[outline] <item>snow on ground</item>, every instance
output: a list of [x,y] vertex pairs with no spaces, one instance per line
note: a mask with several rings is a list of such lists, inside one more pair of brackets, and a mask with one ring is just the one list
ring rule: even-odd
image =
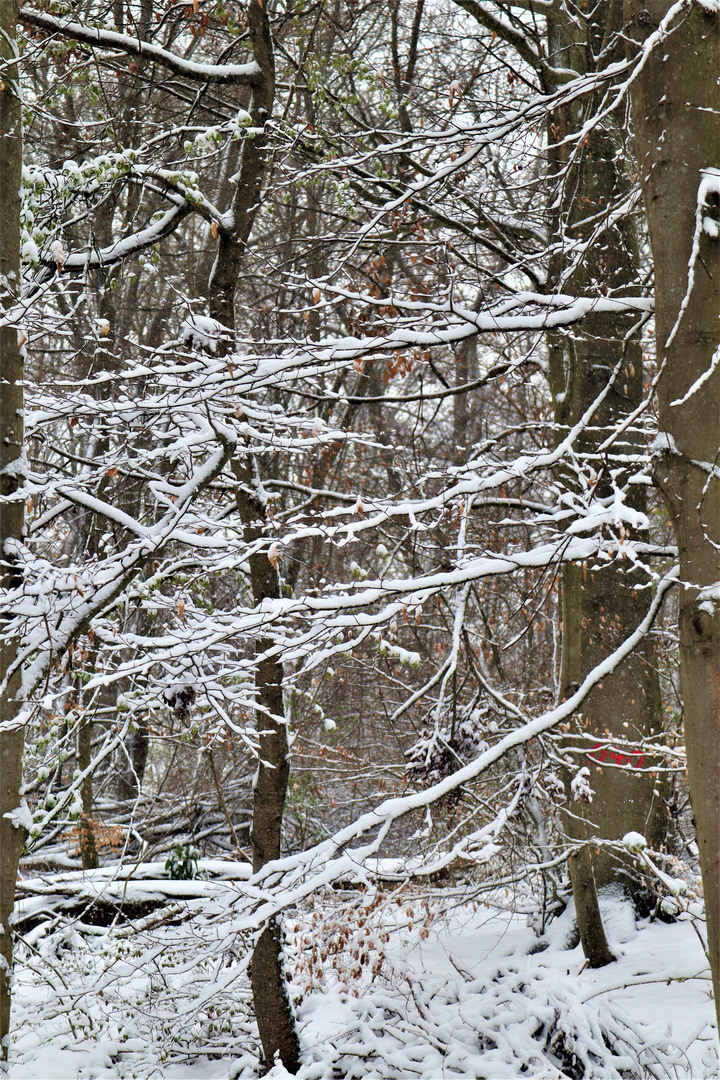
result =
[[[637,1078],[714,1078],[720,1075],[708,969],[698,934],[689,918],[674,924],[635,920],[628,904],[618,897],[604,900],[606,929],[618,962],[596,972],[585,967],[580,947],[573,945],[573,913],[571,907],[538,938],[523,917],[502,908],[503,896],[492,906],[439,890],[424,896],[407,888],[382,898],[372,893],[318,897],[306,911],[288,915],[289,963],[305,1058],[300,1080],[374,1077],[410,1080],[535,1078],[539,1080]],[[250,1010],[244,957],[249,943],[228,938],[232,891],[242,885],[226,882],[217,894],[149,915],[140,929],[121,923],[111,930],[55,920],[43,936],[28,934],[18,950],[9,1077],[13,1080],[121,1080],[161,1077],[171,1080],[248,1080],[257,1074],[257,1037]],[[278,1064],[268,1074],[274,1080],[289,1076]]]

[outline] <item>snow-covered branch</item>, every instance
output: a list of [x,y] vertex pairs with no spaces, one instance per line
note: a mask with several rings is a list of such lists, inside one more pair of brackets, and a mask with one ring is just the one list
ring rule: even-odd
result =
[[[511,750],[524,745],[573,716],[581,707],[591,690],[611,674],[648,634],[668,593],[677,583],[677,569],[660,580],[647,614],[636,628],[622,643],[588,674],[577,691],[559,705],[520,726],[499,740],[471,762],[425,790],[387,800],[330,838],[305,851],[268,864],[242,887],[243,899],[236,904],[236,929],[260,926],[275,914],[300,902],[303,898],[345,876],[362,872],[363,862],[378,853],[392,824],[411,812],[426,808],[460,787],[473,781]],[[352,843],[369,833],[376,833],[375,837],[359,847],[349,847]]]
[[26,25],[97,48],[119,52],[159,64],[174,74],[195,82],[215,84],[254,86],[260,76],[260,66],[254,61],[244,64],[214,64],[187,60],[153,43],[139,38],[98,27],[93,27],[26,6],[20,9],[20,20]]

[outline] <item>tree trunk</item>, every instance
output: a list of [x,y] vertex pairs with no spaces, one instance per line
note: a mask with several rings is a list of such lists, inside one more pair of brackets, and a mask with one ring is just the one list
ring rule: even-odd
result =
[[[716,367],[720,340],[720,244],[714,222],[718,220],[720,148],[720,27],[718,16],[693,3],[676,14],[670,34],[663,37],[631,88],[639,167],[655,268],[657,360],[663,366],[658,385],[659,435],[654,478],[668,506],[680,553],[680,658],[688,771],[705,898],[708,945],[716,1009],[720,1017],[720,607],[720,481],[717,470],[720,451],[720,368]],[[626,0],[625,11],[629,55],[657,28],[671,6],[667,1]],[[706,233],[702,228],[703,217],[711,219]]]
[[[82,801],[83,809],[79,824],[79,843],[83,870],[94,869],[98,868],[99,863],[92,812],[93,797],[92,792],[92,773],[85,778],[82,787]],[[77,742],[78,769],[82,772],[90,766],[92,754],[92,721],[81,715],[78,731]]]
[[[253,873],[280,856],[283,811],[289,775],[289,750],[282,684],[283,668],[279,659],[258,660],[255,674],[257,727],[259,739],[258,764],[253,789],[253,812],[251,834]],[[285,979],[282,927],[279,919],[275,919],[264,928],[254,949],[251,966],[251,979],[256,1016],[266,1065],[270,1068],[278,1055],[288,1072],[296,1073],[300,1065],[300,1046]],[[244,525],[244,538],[249,545],[267,536],[264,499],[255,461],[248,456],[243,462],[233,462],[238,481],[236,496],[239,513]],[[279,573],[266,552],[259,552],[249,557],[253,599],[257,605],[267,598],[278,599],[281,594]],[[256,642],[256,655],[260,656],[272,646],[272,639],[261,637]]]
[[590,968],[598,968],[612,962],[616,959],[608,944],[598,903],[597,890],[592,857],[589,847],[585,846],[571,856],[569,863],[571,880],[579,935],[586,959]]
[[[8,672],[16,657],[16,641],[5,639],[0,646],[0,849],[0,1042],[2,1059],[7,1060],[11,1000],[12,936],[11,922],[18,865],[26,834],[20,820],[24,728],[20,716],[20,671],[8,678]],[[5,64],[0,92],[0,273],[0,302],[5,310],[12,307],[19,293],[20,273],[20,191],[22,167],[22,118],[17,66],[11,62],[16,56],[16,25],[18,6],[14,0],[5,0],[0,6],[0,54]],[[23,444],[23,358],[14,321],[0,328],[0,493],[0,586],[3,591],[20,587],[21,580],[9,543],[21,539],[24,522],[24,500],[21,495],[22,481],[21,459]]]
[[[94,825],[92,818],[93,802],[92,775],[90,772],[83,781],[81,792],[83,810],[78,824],[79,844],[83,870],[96,869],[99,864]],[[92,734],[93,724],[91,718],[85,714],[83,706],[83,686],[82,669],[75,671],[72,676],[73,696],[71,703],[79,718],[77,736],[77,766],[80,772],[84,772],[90,767],[92,756]],[[89,658],[88,669],[94,669],[96,653],[92,652]]]
[[[626,296],[636,294],[639,269],[637,243],[632,221],[602,222],[615,202],[629,192],[632,184],[622,150],[624,115],[611,113],[590,132],[581,147],[561,141],[578,130],[587,114],[587,102],[560,107],[551,114],[549,125],[551,231],[558,254],[551,260],[550,283],[567,293]],[[570,840],[590,845],[594,838],[618,841],[630,830],[643,834],[654,847],[663,844],[667,828],[666,801],[654,794],[659,783],[647,770],[649,758],[623,752],[623,743],[657,737],[662,729],[661,698],[653,646],[648,640],[592,692],[574,726],[576,737],[592,736],[585,753],[575,755],[574,769],[588,767],[593,803],[575,802],[566,783],[570,805],[564,822]],[[622,456],[643,453],[642,439],[630,430],[609,453],[597,451],[614,427],[636,408],[643,396],[642,351],[634,317],[594,314],[569,335],[551,334],[549,341],[549,376],[559,440],[577,423],[605,388],[611,386],[588,427],[575,442],[576,459],[595,498],[612,497],[614,485],[621,488],[632,468],[623,470]],[[562,575],[562,658],[559,688],[561,699],[616,647],[647,612],[651,594],[643,577],[619,560],[606,566],[565,564]],[[588,849],[571,860],[571,876],[582,945],[591,966],[601,966],[613,958],[602,931],[596,889],[617,881],[636,893],[626,860],[605,848]],[[605,65],[619,59],[615,50],[601,48],[621,31],[618,8],[607,1],[598,6],[586,32],[578,33],[577,22],[558,15],[548,28],[550,58],[583,73],[598,66],[594,58],[603,54]],[[646,508],[645,488],[637,486],[625,500],[632,512],[643,514]],[[576,471],[566,467],[562,477],[568,488],[582,494]],[[581,263],[571,270],[570,260],[576,258],[572,240],[587,244]],[[639,535],[623,523],[620,538]]]
[[[582,295],[634,295],[638,286],[638,253],[632,222],[628,215],[613,222],[608,215],[613,203],[631,191],[632,180],[626,167],[626,122],[620,110],[605,116],[581,141],[565,143],[599,108],[602,91],[593,102],[584,97],[555,108],[548,116],[548,224],[552,244],[547,289]],[[568,333],[548,333],[549,377],[559,440],[581,418],[620,367],[619,373],[588,429],[575,442],[576,460],[600,499],[612,490],[609,469],[624,466],[612,453],[631,455],[645,449],[631,432],[608,456],[597,451],[614,424],[628,416],[643,397],[642,351],[631,318],[594,314]],[[616,562],[598,571],[588,566],[565,566],[562,573],[563,648],[559,691],[562,699],[634,627],[647,610],[649,590],[638,591],[639,581]],[[557,87],[557,71],[571,69],[581,76],[606,68],[622,57],[621,17],[617,3],[605,0],[580,15],[570,5],[554,4],[547,16],[547,64],[544,48],[530,49],[511,24],[510,4],[497,3],[505,19],[475,0],[455,0],[485,28],[500,37],[534,67],[548,92]],[[643,833],[654,846],[662,843],[668,826],[664,800],[654,794],[658,784],[648,773],[611,768],[601,760],[602,748],[597,755],[581,754],[574,764],[589,767],[595,798],[587,809],[575,803],[565,819],[570,840],[585,843],[594,838],[620,840],[629,829]],[[654,738],[662,727],[659,684],[652,645],[648,641],[589,697],[575,732],[612,743]],[[623,857],[597,849],[592,854],[592,874],[584,873],[575,894],[576,906],[592,904],[595,910],[579,916],[580,926],[601,926],[595,886],[616,881],[634,887]],[[561,476],[568,489],[581,493],[578,472],[566,467]],[[592,963],[600,963],[610,952],[582,939]],[[633,510],[642,512],[645,504],[642,487],[628,500]],[[575,241],[586,245],[580,258]]]
[[[459,465],[464,464],[468,456],[469,438],[468,434],[470,413],[469,404],[469,395],[467,391],[463,393],[456,393],[453,398],[453,462]],[[477,342],[475,338],[469,338],[458,345],[454,350],[455,368],[455,386],[465,386],[470,380],[470,371],[474,364]]]
[[136,723],[136,729],[127,736],[119,758],[119,770],[117,778],[117,791],[119,799],[135,803],[141,791],[149,750],[149,730],[147,722],[139,719]]
[[[208,289],[211,316],[228,329],[230,340],[235,326],[234,303],[239,274],[260,201],[269,159],[269,147],[264,128],[273,108],[275,81],[274,58],[269,20],[263,0],[251,0],[247,12],[254,57],[262,72],[249,105],[253,128],[261,130],[244,141],[237,184],[232,203],[233,230],[221,229]],[[253,816],[251,834],[254,873],[280,855],[282,817],[289,773],[287,728],[282,690],[283,670],[281,660],[259,658],[255,669],[256,709],[259,744],[258,766],[253,789]],[[300,1045],[286,983],[281,922],[278,918],[264,928],[255,947],[251,964],[253,998],[265,1065],[271,1067],[277,1056],[288,1071],[295,1074],[300,1066]],[[237,478],[236,501],[248,545],[268,536],[265,499],[256,459],[250,453],[232,463]],[[280,577],[266,550],[250,555],[251,591],[255,604],[280,597]],[[272,645],[271,639],[260,636],[255,643],[256,656],[261,657]],[[229,340],[219,347],[228,348]]]

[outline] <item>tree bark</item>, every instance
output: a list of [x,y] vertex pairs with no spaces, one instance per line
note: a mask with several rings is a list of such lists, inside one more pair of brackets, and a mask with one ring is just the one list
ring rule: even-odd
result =
[[117,780],[117,787],[118,797],[124,801],[135,802],[140,793],[145,771],[149,750],[149,730],[147,722],[139,719],[136,723],[136,729],[127,737],[119,759],[119,768]]
[[[253,810],[251,834],[253,873],[280,856],[283,812],[289,776],[289,749],[282,683],[283,677],[282,661],[273,659],[258,659],[255,671],[257,729],[259,738],[258,763],[253,789]],[[254,949],[251,965],[251,978],[253,998],[265,1064],[270,1068],[278,1055],[288,1072],[296,1073],[300,1066],[300,1046],[285,977],[282,927],[279,919],[274,919],[263,930]],[[265,505],[256,463],[249,455],[244,461],[234,461],[234,468],[238,481],[236,492],[238,510],[244,525],[244,538],[249,545],[267,537]],[[253,599],[257,605],[267,598],[276,599],[282,594],[279,573],[264,550],[249,557]],[[259,658],[273,645],[270,638],[260,637],[256,642],[256,654]]]
[[[7,1060],[11,997],[12,943],[11,915],[13,910],[18,865],[26,834],[19,820],[10,816],[21,806],[22,764],[25,731],[20,716],[20,672],[8,677],[8,672],[16,658],[16,641],[4,638],[0,648],[0,864],[0,1057]],[[22,169],[22,118],[17,66],[16,27],[19,6],[12,0],[6,0],[0,7],[0,54],[4,64],[0,94],[0,303],[6,311],[17,301],[20,282],[20,192]],[[22,496],[23,402],[23,357],[15,322],[0,327],[0,431],[0,587],[3,591],[17,588],[21,581],[10,543],[21,539],[24,525],[24,500]]]
[[[676,14],[669,33],[663,37],[631,87],[638,161],[655,269],[657,359],[661,367],[658,389],[660,439],[655,457],[654,479],[665,500],[678,542],[680,569],[680,664],[688,770],[706,907],[707,937],[716,1009],[720,1017],[720,607],[720,479],[717,472],[720,453],[720,370],[715,366],[720,338],[720,241],[702,229],[703,218],[718,219],[718,178],[703,171],[720,167],[720,27],[717,14],[690,2]],[[665,0],[625,0],[625,14],[629,56],[655,31],[672,6]],[[711,189],[697,208],[702,184]]]
[[[604,117],[579,144],[563,140],[579,131],[600,102],[600,93],[593,102],[584,97],[555,108],[548,116],[547,208],[552,251],[546,288],[581,295],[635,295],[639,278],[637,244],[631,219],[609,220],[612,203],[631,191],[632,182],[627,165],[625,118],[620,110]],[[642,350],[630,318],[594,314],[568,334],[548,333],[549,377],[559,440],[584,415],[619,367],[620,371],[590,426],[575,442],[576,456],[600,499],[612,490],[609,470],[623,465],[596,452],[615,423],[628,416],[643,397]],[[616,563],[601,569],[565,564],[562,573],[562,657],[559,691],[561,699],[619,643],[647,610],[649,590],[637,590],[642,581]],[[547,18],[547,46],[538,39],[536,52],[515,30],[510,19],[498,19],[489,7],[472,0],[455,0],[483,26],[505,40],[532,67],[548,91],[555,89],[558,70],[569,69],[583,76],[622,60],[621,11],[612,0],[604,0],[580,16],[569,5],[557,4]],[[667,829],[666,802],[654,795],[658,782],[646,772],[619,770],[583,753],[575,765],[589,767],[595,798],[587,809],[574,804],[565,819],[570,840],[585,844],[595,838],[618,840],[629,830],[641,832],[655,846],[663,842]],[[652,644],[648,641],[590,696],[576,728],[577,733],[616,743],[654,737],[662,728],[660,690]],[[592,854],[592,873],[572,874],[576,905],[594,906],[578,919],[581,926],[601,926],[595,882],[600,886],[617,881],[634,888],[624,859],[597,848]],[[600,964],[610,951],[582,938],[590,962]],[[619,452],[631,455],[645,449],[630,431]],[[567,467],[560,475],[568,489],[580,492],[577,473]],[[640,487],[629,500],[632,510],[645,510],[644,492]],[[586,244],[582,258],[578,258],[574,240]],[[506,16],[508,5],[497,3]]]
[[589,847],[585,846],[571,856],[569,865],[579,936],[588,964],[591,968],[603,967],[616,959],[608,944],[597,898],[597,890],[592,857]]
[[[263,0],[251,0],[247,12],[254,57],[262,73],[254,88],[249,110],[253,128],[261,130],[243,143],[239,174],[232,205],[233,229],[221,229],[208,289],[211,316],[228,329],[228,340],[220,345],[227,350],[235,328],[235,294],[242,264],[260,201],[270,155],[265,126],[273,108],[275,84],[274,56],[269,20]],[[258,660],[255,671],[257,729],[259,737],[258,765],[253,790],[253,814],[251,834],[254,873],[280,855],[283,810],[289,774],[289,749],[282,687],[283,671],[281,660],[260,659],[273,643],[262,635],[254,643]],[[252,992],[265,1065],[271,1067],[278,1056],[288,1072],[296,1073],[300,1066],[300,1045],[287,989],[281,924],[278,918],[263,928],[254,950],[251,965]],[[250,545],[268,537],[265,499],[256,459],[250,453],[232,463],[237,478],[236,503],[244,528],[244,540]],[[249,556],[252,597],[255,604],[281,596],[279,573],[264,550]]]
[[[93,807],[92,774],[88,774],[82,785],[82,799],[83,811],[78,825],[80,850],[83,870],[94,869],[98,868],[99,862],[92,812]],[[82,773],[90,766],[92,754],[92,721],[81,716],[78,729],[77,746],[78,767]]]
[[[637,240],[631,219],[612,222],[607,216],[614,203],[629,193],[632,184],[623,147],[625,116],[617,110],[594,127],[581,146],[562,141],[579,130],[589,110],[587,101],[557,108],[549,118],[550,225],[556,252],[550,263],[550,285],[578,295],[636,295],[639,272]],[[654,794],[659,782],[648,770],[637,769],[641,755],[623,755],[622,744],[655,737],[663,730],[660,688],[652,643],[648,640],[593,691],[574,725],[575,736],[592,737],[585,753],[576,755],[575,768],[589,767],[593,803],[574,802],[566,776],[570,810],[564,820],[570,840],[588,845],[596,838],[618,841],[630,830],[644,834],[653,847],[663,844],[667,828],[666,802]],[[609,498],[631,472],[621,458],[643,453],[642,440],[630,430],[609,454],[598,451],[610,432],[639,405],[643,394],[642,351],[634,317],[593,314],[574,333],[549,336],[549,376],[559,440],[586,412],[604,389],[610,389],[573,448],[595,498]],[[616,647],[647,612],[651,594],[642,575],[618,561],[605,566],[565,564],[562,574],[562,657],[559,688],[561,699]],[[570,869],[582,945],[591,966],[601,966],[613,958],[604,936],[596,889],[617,881],[634,893],[638,891],[626,860],[608,848],[589,848],[571,860]],[[577,21],[556,14],[548,26],[550,59],[583,74],[597,67],[597,55],[607,65],[619,59],[621,22],[618,6],[606,0],[595,11],[585,30],[579,32]],[[636,486],[625,499],[631,510],[643,514],[646,509],[645,488]],[[568,467],[562,472],[565,485],[581,494],[577,473]],[[570,267],[577,255],[568,240],[587,244],[579,266]],[[615,40],[619,44],[603,51],[603,44]],[[624,536],[638,536],[623,525]]]

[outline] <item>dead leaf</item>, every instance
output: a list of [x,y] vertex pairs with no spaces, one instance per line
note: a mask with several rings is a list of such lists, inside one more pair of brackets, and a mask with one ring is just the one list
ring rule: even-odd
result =
[[270,547],[268,554],[268,559],[271,564],[276,571],[278,570],[278,563],[279,549],[277,543],[273,543]]
[[118,475],[118,470],[116,467],[112,467],[106,470],[106,475],[112,478]]
[[218,235],[218,226],[216,221],[212,221],[211,228],[212,238],[216,239]]

